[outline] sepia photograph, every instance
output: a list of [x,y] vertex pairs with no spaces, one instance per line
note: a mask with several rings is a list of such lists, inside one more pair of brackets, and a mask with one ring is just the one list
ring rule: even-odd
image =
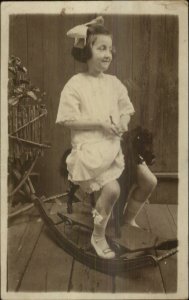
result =
[[98,1],[18,2],[2,3],[1,26],[1,241],[1,296],[2,300],[15,299],[170,299],[188,299],[188,137],[188,67],[187,31],[188,5],[186,1]]

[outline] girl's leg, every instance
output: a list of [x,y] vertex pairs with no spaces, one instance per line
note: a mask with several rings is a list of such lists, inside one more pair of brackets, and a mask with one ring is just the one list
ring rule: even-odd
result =
[[137,184],[136,188],[132,192],[127,204],[125,214],[125,222],[133,226],[139,227],[136,223],[135,219],[145,203],[151,195],[157,184],[157,179],[145,163],[138,165],[137,170]]
[[106,240],[105,236],[105,232],[107,224],[111,214],[112,209],[120,194],[120,188],[119,184],[116,180],[111,182],[110,182],[103,187],[100,196],[97,201],[95,210],[93,210],[94,224],[94,228],[91,239],[91,242],[96,251],[98,255],[104,258],[110,259],[115,257],[115,253],[111,250]]

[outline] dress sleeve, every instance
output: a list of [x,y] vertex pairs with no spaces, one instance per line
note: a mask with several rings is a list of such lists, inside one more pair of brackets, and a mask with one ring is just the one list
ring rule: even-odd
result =
[[79,95],[76,90],[71,84],[67,83],[61,93],[60,102],[59,104],[57,116],[56,123],[61,123],[70,120],[76,120],[80,118],[80,99]]
[[127,88],[123,85],[119,79],[117,79],[118,87],[118,105],[120,116],[121,117],[123,115],[133,115],[135,112],[133,105],[130,100],[128,94]]

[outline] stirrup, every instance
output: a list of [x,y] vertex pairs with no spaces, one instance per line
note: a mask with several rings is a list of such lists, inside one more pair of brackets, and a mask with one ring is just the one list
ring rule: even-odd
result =
[[104,240],[106,240],[105,237],[99,238],[95,238],[92,233],[91,239],[91,243],[96,252],[98,256],[103,258],[106,259],[111,259],[115,258],[115,252],[110,249],[110,247],[108,247],[104,249],[103,249],[98,246],[98,242]]

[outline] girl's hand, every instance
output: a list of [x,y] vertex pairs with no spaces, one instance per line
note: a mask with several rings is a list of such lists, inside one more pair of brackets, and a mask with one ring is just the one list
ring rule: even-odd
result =
[[128,115],[122,115],[120,118],[120,125],[119,127],[121,132],[123,133],[127,131],[128,131],[128,125],[130,121],[130,116]]
[[103,131],[107,134],[110,134],[116,136],[121,136],[120,133],[119,128],[114,124],[112,124],[108,122],[105,122],[101,124],[101,127]]

